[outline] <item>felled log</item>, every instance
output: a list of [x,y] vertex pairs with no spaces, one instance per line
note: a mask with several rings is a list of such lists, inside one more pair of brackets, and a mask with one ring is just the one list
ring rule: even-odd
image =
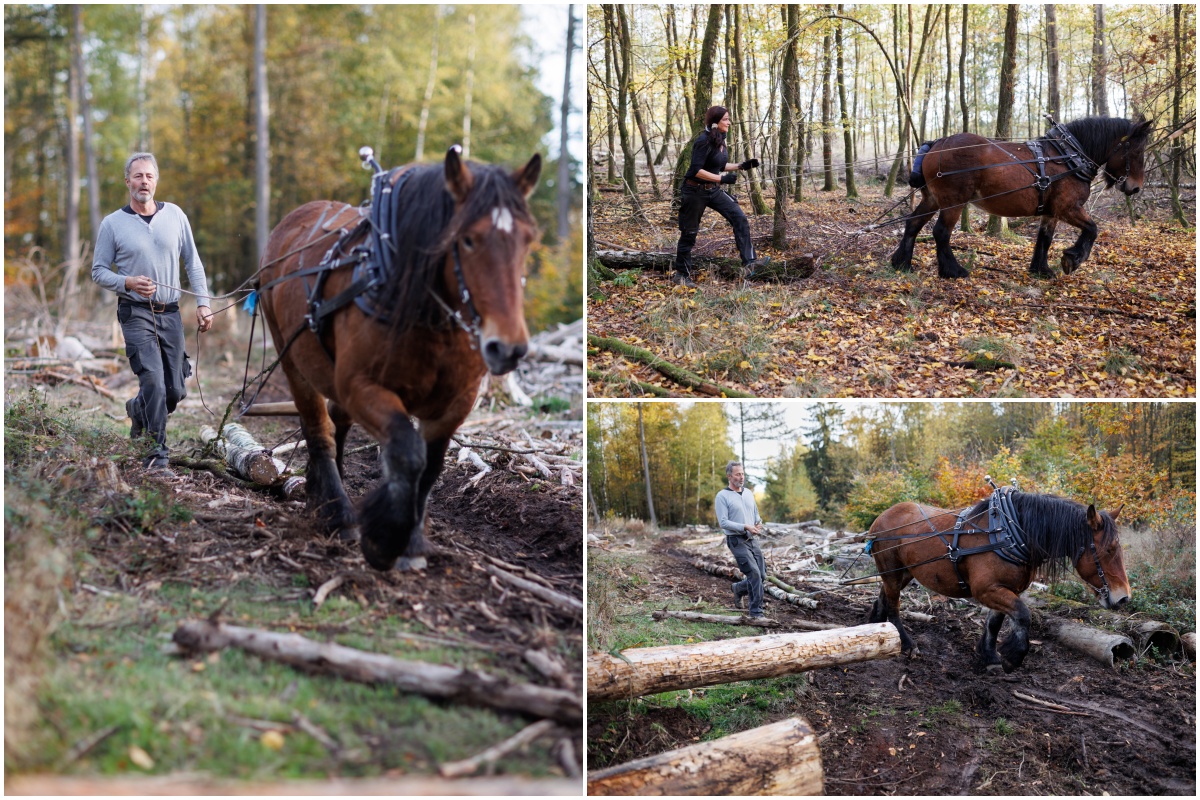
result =
[[779,722],[588,773],[588,794],[595,796],[624,795],[662,796],[738,796],[761,795],[798,796],[823,794],[823,773],[817,737],[805,719],[794,717]]
[[895,627],[886,622],[825,631],[741,637],[718,641],[623,650],[619,657],[606,653],[593,653],[587,660],[588,701],[622,699],[739,681],[782,676],[824,667],[855,663],[894,656],[900,653],[900,638]]
[[242,416],[298,416],[298,411],[293,401],[282,401],[284,402],[260,403],[256,403],[249,408],[242,412]]
[[215,429],[210,426],[201,427],[200,437],[205,443],[214,442],[213,450],[216,455],[224,459],[235,474],[261,485],[272,485],[278,479],[283,466],[242,427],[236,423],[228,423],[224,429],[224,437],[219,437]]
[[266,659],[282,662],[306,671],[329,674],[362,683],[395,685],[402,690],[447,700],[461,701],[574,723],[582,721],[581,699],[576,692],[519,683],[480,671],[399,659],[327,642],[317,642],[296,634],[283,634],[205,621],[190,621],[180,624],[173,636],[174,642],[184,651],[209,652],[235,646]]
[[[699,558],[692,560],[692,565],[701,570],[717,576],[731,579],[735,581],[741,581],[745,577],[736,566],[712,562]],[[799,594],[786,592],[769,583],[764,583],[764,592],[770,596],[791,604],[807,608],[816,608],[818,605],[817,601]]]
[[1153,620],[1147,620],[1136,623],[1133,628],[1133,636],[1138,645],[1138,652],[1144,654],[1152,647],[1166,654],[1175,654],[1182,645],[1181,638],[1177,631],[1168,624],[1164,622]]
[[1115,660],[1133,658],[1137,653],[1132,641],[1129,637],[1072,621],[1046,619],[1046,626],[1052,636],[1068,647],[1113,668]]
[[[594,256],[600,263],[611,269],[638,269],[662,271],[673,271],[676,258],[676,253],[597,250]],[[768,263],[756,268],[754,281],[788,281],[804,279],[811,276],[815,270],[815,259],[811,253],[788,258],[774,258]],[[742,280],[742,264],[739,258],[712,256],[693,255],[692,260],[694,266],[713,270],[721,278],[731,280]]]
[[745,615],[734,616],[711,614],[698,612],[672,611],[666,609],[653,612],[652,617],[656,620],[660,621],[666,618],[672,618],[717,624],[743,625],[763,627],[778,628],[783,625],[778,621],[760,617],[756,618]]
[[714,397],[754,398],[753,394],[743,392],[708,382],[698,375],[661,358],[650,351],[610,337],[602,337],[589,333],[587,339],[589,344],[600,349],[606,350],[644,363],[680,385],[690,388],[697,392]]
[[531,344],[526,358],[533,361],[556,362],[577,366],[583,366],[583,356],[581,348],[571,348],[545,344]]
[[1196,657],[1196,632],[1189,632],[1181,635],[1181,643],[1187,656],[1194,661]]

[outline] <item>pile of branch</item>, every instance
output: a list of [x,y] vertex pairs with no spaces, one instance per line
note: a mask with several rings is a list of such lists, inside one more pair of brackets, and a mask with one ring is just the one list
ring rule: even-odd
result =
[[474,486],[496,468],[516,474],[527,480],[539,479],[566,486],[583,486],[583,464],[579,456],[582,449],[581,436],[577,437],[569,430],[566,436],[551,432],[548,437],[532,437],[527,430],[520,428],[511,436],[493,427],[484,432],[480,426],[462,429],[453,437],[449,449],[457,464],[470,464],[476,471],[470,482]]
[[[694,567],[711,574],[737,581],[741,581],[745,577],[736,566],[725,563],[717,563],[700,558],[696,558],[691,562]],[[816,600],[791,592],[787,592],[768,582],[764,584],[764,592],[773,598],[798,606],[811,609],[816,608],[818,604]]]
[[583,319],[531,336],[528,355],[518,363],[518,368],[500,380],[488,378],[482,394],[494,397],[498,393],[506,394],[513,404],[529,408],[548,398],[568,399],[578,393],[583,370]]

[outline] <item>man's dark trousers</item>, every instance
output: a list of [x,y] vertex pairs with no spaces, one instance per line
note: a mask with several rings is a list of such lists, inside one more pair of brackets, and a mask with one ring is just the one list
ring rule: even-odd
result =
[[165,441],[167,417],[186,396],[185,382],[191,372],[184,349],[185,340],[183,327],[177,304],[172,304],[162,313],[153,312],[149,305],[131,303],[123,299],[118,302],[118,320],[122,326],[130,366],[139,379],[140,392],[131,404],[131,412],[155,441],[155,446],[145,459],[147,467],[154,459],[165,459],[170,455]]
[[742,581],[735,583],[733,587],[736,595],[748,591],[749,595],[749,614],[755,616],[763,614],[763,583],[766,577],[765,562],[761,551],[753,539],[743,535],[730,535],[726,534],[726,543],[734,556],[739,568],[747,577]]
[[755,260],[755,253],[752,245],[750,227],[745,214],[731,196],[720,190],[717,184],[710,184],[713,188],[693,186],[685,182],[681,190],[681,202],[679,216],[679,226],[681,233],[677,248],[676,271],[690,273],[692,265],[691,253],[696,241],[702,215],[706,208],[713,208],[731,224],[741,260],[745,264]]

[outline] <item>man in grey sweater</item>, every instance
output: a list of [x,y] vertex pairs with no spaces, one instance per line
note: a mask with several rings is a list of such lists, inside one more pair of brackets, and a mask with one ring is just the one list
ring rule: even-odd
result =
[[744,580],[733,584],[735,605],[740,607],[742,598],[749,595],[749,616],[754,617],[763,617],[763,582],[766,576],[764,559],[760,549],[753,540],[753,536],[763,532],[764,527],[752,492],[744,489],[745,478],[743,466],[735,460],[726,465],[728,488],[722,489],[715,498],[714,507],[720,527],[726,535],[726,543],[733,554],[740,570],[747,576]]
[[184,348],[184,332],[179,310],[180,259],[186,269],[191,290],[197,296],[197,327],[202,333],[211,327],[212,317],[205,274],[187,217],[177,205],[154,201],[159,169],[152,153],[133,153],[125,164],[125,181],[130,195],[130,204],[106,217],[99,228],[91,275],[96,284],[118,294],[118,320],[121,324],[130,365],[139,380],[139,394],[126,403],[133,439],[147,432],[155,440],[143,463],[148,471],[169,476],[166,430],[167,416],[186,395],[185,382],[191,371]]

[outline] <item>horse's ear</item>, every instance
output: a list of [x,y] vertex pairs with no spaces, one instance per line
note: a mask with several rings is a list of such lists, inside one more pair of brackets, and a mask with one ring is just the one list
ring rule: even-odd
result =
[[1128,138],[1135,140],[1142,138],[1148,137],[1154,125],[1153,121],[1145,119],[1143,115],[1139,114],[1133,125]]
[[1109,515],[1114,522],[1115,523],[1123,509],[1124,503],[1114,511],[1110,511]]
[[473,178],[466,164],[461,158],[462,146],[454,145],[447,152],[445,163],[445,177],[447,189],[459,204],[464,203],[471,190],[473,185]]
[[520,170],[512,174],[512,179],[523,195],[528,198],[536,188],[542,165],[540,154],[534,154],[528,163]]
[[1087,511],[1087,520],[1089,525],[1093,530],[1098,531],[1103,530],[1103,521],[1094,504],[1089,504]]

